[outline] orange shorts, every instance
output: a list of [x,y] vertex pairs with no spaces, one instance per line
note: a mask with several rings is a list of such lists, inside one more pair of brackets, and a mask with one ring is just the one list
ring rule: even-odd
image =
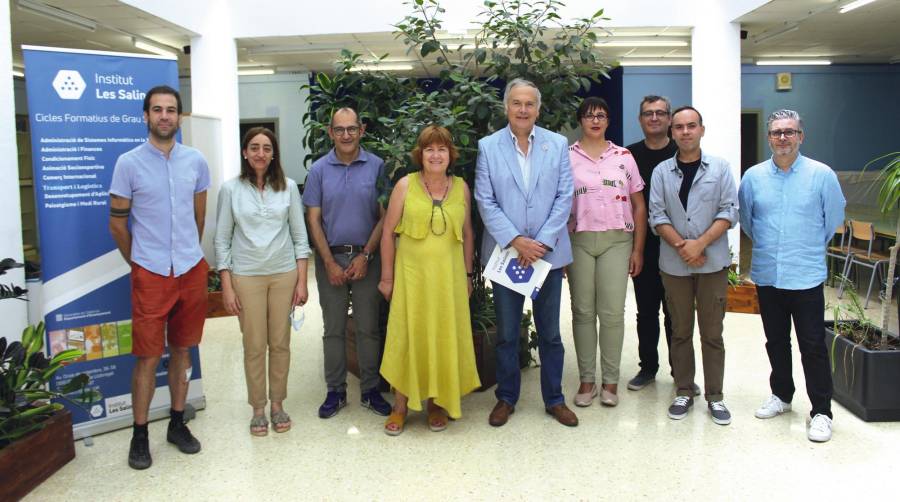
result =
[[137,356],[161,356],[164,352],[166,339],[169,345],[180,347],[193,347],[200,343],[207,310],[207,277],[209,268],[205,260],[201,261],[186,273],[178,277],[158,275],[132,263],[131,286],[133,336],[132,353]]

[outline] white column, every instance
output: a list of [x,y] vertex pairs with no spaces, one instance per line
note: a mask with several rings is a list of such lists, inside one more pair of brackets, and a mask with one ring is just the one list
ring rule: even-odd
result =
[[236,44],[232,34],[230,10],[227,2],[211,2],[204,23],[200,36],[191,39],[191,86],[192,114],[218,118],[221,122],[221,169],[225,180],[239,174],[239,103]]
[[[716,0],[699,0],[696,7],[697,17],[692,34],[692,105],[701,112],[706,131],[702,144],[703,151],[725,159],[731,164],[736,184],[740,179],[741,71],[740,24],[731,22],[726,3]],[[728,232],[729,240],[736,261],[740,250],[739,229],[736,227]]]
[[[0,168],[0,227],[0,259],[11,257],[21,263],[23,259],[21,213],[19,191],[15,117],[14,91],[12,71],[12,52],[9,2],[1,2],[0,7],[0,80],[0,149],[0,158],[5,159]],[[18,300],[2,300],[0,304],[0,317],[3,321],[3,326],[0,330],[0,336],[6,337],[8,341],[19,340],[27,322],[27,310],[25,302]],[[0,276],[0,284],[25,287],[24,272],[20,267]]]

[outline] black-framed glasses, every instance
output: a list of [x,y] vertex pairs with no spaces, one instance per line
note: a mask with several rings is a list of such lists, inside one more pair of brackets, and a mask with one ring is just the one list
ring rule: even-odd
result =
[[645,118],[652,118],[655,116],[661,118],[669,116],[669,112],[665,110],[647,110],[641,112],[640,115]]
[[768,131],[768,136],[773,139],[777,139],[783,136],[790,139],[797,135],[802,133],[802,131],[793,129],[785,129],[781,130],[772,130]]
[[602,121],[608,119],[608,115],[604,113],[597,113],[595,114],[586,114],[582,116],[582,119],[589,121],[595,121],[593,120]]
[[356,126],[342,127],[332,127],[331,130],[335,136],[342,136],[346,133],[351,136],[355,136],[360,132],[360,127]]

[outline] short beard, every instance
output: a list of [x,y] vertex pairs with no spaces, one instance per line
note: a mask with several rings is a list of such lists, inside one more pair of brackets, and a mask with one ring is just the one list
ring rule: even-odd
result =
[[174,127],[168,135],[160,134],[159,131],[154,128],[148,123],[147,127],[150,134],[155,140],[160,141],[168,141],[175,137],[180,128],[179,126]]

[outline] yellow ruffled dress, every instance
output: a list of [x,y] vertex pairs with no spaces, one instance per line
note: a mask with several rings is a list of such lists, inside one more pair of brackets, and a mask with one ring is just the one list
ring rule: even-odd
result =
[[454,419],[461,416],[460,398],[481,386],[476,369],[472,336],[463,248],[463,223],[465,216],[463,179],[453,177],[451,189],[440,206],[436,206],[421,184],[419,172],[409,174],[409,186],[404,203],[403,214],[394,232],[399,235],[394,270],[394,285],[387,328],[385,347],[380,372],[391,385],[409,398],[408,408],[421,411],[421,401],[431,398]]

